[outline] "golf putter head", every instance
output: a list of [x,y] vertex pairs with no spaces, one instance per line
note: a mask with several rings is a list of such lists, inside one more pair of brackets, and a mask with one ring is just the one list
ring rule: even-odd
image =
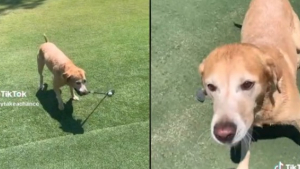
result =
[[201,89],[198,89],[196,94],[196,98],[199,102],[203,103],[205,100],[206,93],[205,90],[200,88]]
[[112,89],[110,90],[106,93],[107,96],[112,97],[114,95],[115,91],[115,90]]

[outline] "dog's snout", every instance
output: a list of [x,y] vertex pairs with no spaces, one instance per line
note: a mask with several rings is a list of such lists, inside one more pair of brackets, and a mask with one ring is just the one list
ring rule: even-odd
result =
[[90,93],[91,92],[87,90],[82,92],[81,91],[82,95],[86,95]]
[[83,96],[89,94],[90,92],[91,91],[87,90],[82,91],[75,88],[74,89],[78,95]]
[[217,123],[214,127],[214,134],[215,136],[220,142],[225,143],[230,143],[232,142],[234,137],[236,133],[237,128],[236,124],[235,124],[231,122],[220,122],[222,123]]

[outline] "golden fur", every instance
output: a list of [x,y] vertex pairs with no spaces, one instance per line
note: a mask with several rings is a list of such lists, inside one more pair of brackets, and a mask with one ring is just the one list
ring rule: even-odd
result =
[[[288,0],[252,0],[246,13],[242,27],[241,39],[240,43],[224,45],[213,50],[202,62],[199,66],[199,72],[201,76],[203,85],[205,86],[206,92],[212,99],[214,103],[214,119],[212,123],[227,119],[237,122],[240,133],[244,133],[243,138],[246,135],[245,130],[251,129],[253,125],[257,126],[279,124],[287,124],[296,126],[300,130],[300,105],[299,92],[296,83],[296,75],[299,64],[299,56],[296,51],[300,49],[300,23],[298,17],[293,10]],[[237,84],[249,79],[254,82],[255,86],[248,91],[243,91],[239,89]],[[238,169],[249,169],[250,150],[248,150],[245,157],[238,166]],[[210,82],[218,87],[217,92],[208,91],[207,86]],[[239,135],[234,141],[241,141],[242,137]],[[233,142],[231,146],[236,145]]]
[[53,81],[53,88],[56,94],[58,102],[58,108],[63,111],[64,107],[62,100],[60,91],[60,87],[66,85],[70,86],[71,98],[75,100],[80,100],[74,93],[73,88],[80,95],[84,95],[89,93],[86,87],[86,82],[85,71],[74,64],[57,46],[52,43],[48,41],[47,37],[44,35],[46,42],[41,45],[37,56],[38,72],[40,76],[40,89],[43,89],[43,77],[42,73],[45,64],[54,76]]

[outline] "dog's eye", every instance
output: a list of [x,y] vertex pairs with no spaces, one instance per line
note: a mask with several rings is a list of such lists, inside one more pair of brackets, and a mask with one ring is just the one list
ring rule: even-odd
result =
[[76,82],[77,85],[80,85],[82,83],[80,82]]
[[254,82],[249,81],[245,81],[242,85],[241,83],[241,89],[244,90],[249,90],[254,86]]
[[211,84],[208,84],[207,86],[209,90],[213,92],[216,91],[217,87]]
[[84,80],[81,82],[86,83],[86,80]]

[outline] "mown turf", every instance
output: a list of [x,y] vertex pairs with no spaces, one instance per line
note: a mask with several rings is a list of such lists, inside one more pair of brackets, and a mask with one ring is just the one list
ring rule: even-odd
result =
[[[8,148],[0,151],[1,154],[5,152],[5,156],[0,156],[1,164],[1,168],[20,168],[25,169],[40,168],[41,165],[44,168],[112,168],[116,169],[147,168],[148,158],[145,158],[145,154],[148,150],[148,140],[143,138],[148,137],[148,122],[141,122],[122,126],[123,125],[110,128],[106,128],[101,130],[95,130],[82,135],[58,137],[13,147]],[[30,153],[30,158],[23,158],[29,155]]]
[[[29,1],[0,1],[0,52],[1,56],[0,69],[0,76],[2,80],[0,84],[0,90],[17,91],[27,91],[27,98],[6,98],[0,97],[0,102],[36,102],[41,105],[34,107],[0,107],[1,126],[0,135],[0,166],[26,168],[33,168],[40,165],[45,168],[83,168],[87,166],[82,159],[90,161],[92,169],[102,165],[109,168],[148,168],[149,153],[148,149],[149,135],[148,131],[149,109],[149,2],[145,0],[106,1],[102,0],[97,1],[91,0],[83,1],[79,0],[67,1],[43,0],[43,1],[33,0]],[[113,97],[106,98],[83,126],[81,124],[97,105],[104,96],[92,95],[80,97],[80,101],[68,102],[70,96],[68,86],[62,89],[63,100],[66,104],[66,110],[62,112],[58,111],[56,99],[52,89],[52,75],[46,67],[44,71],[44,79],[48,86],[47,91],[38,92],[39,77],[37,72],[36,55],[40,44],[44,42],[43,33],[72,59],[74,63],[85,70],[90,90],[103,91],[114,88],[116,92]],[[11,161],[7,156],[19,156]],[[136,124],[140,127],[135,127],[132,123]],[[135,140],[128,141],[129,137]],[[43,156],[42,152],[47,152]]]
[[[237,1],[227,0],[222,1],[216,0],[197,0],[185,1],[175,0],[164,1],[152,0],[152,10],[152,66],[151,64],[152,78],[151,88],[152,96],[152,110],[151,114],[152,126],[152,168],[157,169],[191,169],[195,168],[216,169],[224,169],[236,166],[236,160],[231,160],[230,151],[228,148],[217,144],[211,137],[210,132],[210,125],[212,114],[212,107],[210,99],[202,104],[195,100],[195,96],[197,89],[201,87],[198,72],[198,66],[202,59],[212,50],[217,46],[233,42],[238,42],[240,37],[240,29],[234,27],[233,22],[242,23],[244,15],[250,1],[248,0],[241,0]],[[263,169],[272,168],[280,161],[286,164],[290,163],[293,164],[300,163],[300,146],[290,139],[286,137],[280,137],[276,139],[261,139],[254,143],[251,148],[251,168],[257,169],[259,168]],[[300,14],[300,3],[295,0],[291,1],[297,13]],[[286,130],[290,132],[291,128]]]

